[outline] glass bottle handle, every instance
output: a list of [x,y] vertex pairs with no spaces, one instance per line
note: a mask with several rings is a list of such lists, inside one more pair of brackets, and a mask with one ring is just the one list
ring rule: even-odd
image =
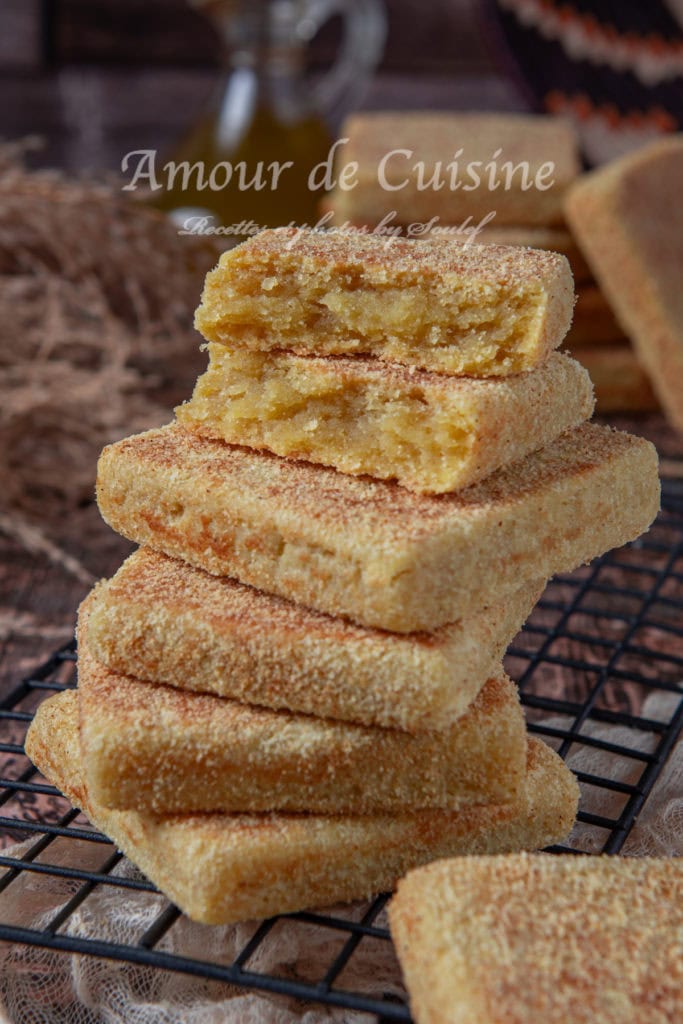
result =
[[343,34],[339,54],[329,71],[311,86],[313,106],[332,122],[339,122],[346,113],[360,103],[370,78],[382,55],[387,29],[385,10],[382,0],[307,0],[303,5],[305,14],[299,24],[299,37],[308,42],[325,22],[335,15],[340,15],[343,20]]

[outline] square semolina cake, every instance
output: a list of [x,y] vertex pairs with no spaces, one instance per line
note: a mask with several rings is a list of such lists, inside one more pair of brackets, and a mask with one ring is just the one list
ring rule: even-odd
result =
[[390,926],[410,997],[411,1009],[416,1024],[619,1024],[678,1024],[683,1006],[683,859],[521,854],[503,856],[455,858],[413,871],[401,881],[389,909]]
[[555,253],[511,247],[466,245],[450,240],[415,241],[345,232],[324,232],[293,228],[266,230],[222,255],[217,267],[208,274],[194,324],[206,339],[229,347],[259,351],[286,350],[299,355],[367,355],[382,360],[453,375],[502,376],[528,371],[541,364],[568,332],[573,308],[573,281],[567,258]]
[[358,165],[351,188],[336,187],[335,202],[338,214],[351,222],[375,225],[388,215],[399,224],[425,223],[436,217],[443,224],[459,224],[470,218],[476,222],[495,211],[495,225],[549,226],[563,223],[562,198],[581,170],[576,133],[570,121],[558,117],[508,113],[407,111],[393,112],[375,111],[356,113],[347,119],[340,136],[349,140],[336,150],[335,176],[340,179],[344,167],[354,162]]
[[248,352],[211,344],[209,369],[199,378],[191,400],[175,410],[180,425],[203,436],[272,452],[277,455],[332,466],[344,473],[393,480],[417,493],[440,493],[461,489],[552,441],[565,430],[591,418],[594,402],[590,377],[578,362],[556,352],[537,370],[509,377],[484,379],[455,378],[358,357],[311,357],[282,352]]
[[566,216],[603,291],[621,326],[632,342],[637,354],[672,425],[683,431],[683,289],[680,284],[683,262],[683,133],[653,143],[582,177],[571,190],[566,199]]
[[81,749],[88,790],[95,801],[109,807],[164,813],[199,811],[301,811],[321,813],[378,814],[433,807],[457,810],[469,805],[510,803],[520,798],[526,771],[526,727],[515,685],[501,672],[486,682],[472,704],[449,729],[412,735],[399,730],[364,726],[244,704],[233,700],[136,679],[113,671],[93,657],[88,641],[88,601],[81,607],[78,635],[78,683]]
[[114,672],[277,710],[283,709],[324,718],[416,732],[449,729],[471,705],[488,679],[499,673],[502,656],[540,596],[544,583],[538,580],[517,588],[502,601],[493,596],[482,608],[468,608],[463,618],[431,633],[395,634],[346,622],[243,585],[228,577],[217,577],[145,547],[132,554],[111,580],[98,584],[89,600],[88,642],[94,656]]
[[494,593],[502,601],[520,585],[571,569],[642,534],[659,510],[658,460],[655,448],[646,440],[590,423],[566,432],[549,445],[463,491],[444,495],[416,495],[392,482],[345,475],[328,468],[199,438],[175,424],[121,441],[104,449],[99,461],[97,493],[101,513],[110,526],[125,537],[221,576],[225,575],[320,611],[393,632],[434,631],[487,604]]
[[167,815],[106,808],[91,797],[84,777],[79,737],[77,692],[68,690],[42,703],[26,737],[26,752],[41,773],[87,815],[93,825],[107,835],[149,879],[192,919],[209,924],[232,923],[367,897],[374,892],[389,890],[407,870],[439,857],[473,853],[493,853],[539,848],[564,839],[574,822],[579,788],[572,773],[552,750],[534,737],[529,739],[525,786],[518,802],[448,811],[435,809],[371,816],[279,813],[257,814],[204,813]]

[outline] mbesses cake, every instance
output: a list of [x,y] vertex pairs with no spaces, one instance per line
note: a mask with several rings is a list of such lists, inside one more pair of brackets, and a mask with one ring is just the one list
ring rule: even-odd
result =
[[559,434],[591,417],[594,404],[593,388],[587,371],[570,357],[554,352],[536,372],[491,379],[458,378],[391,365],[362,357],[304,357],[281,352],[230,351],[223,345],[211,344],[209,369],[198,379],[192,399],[175,410],[178,423],[200,435],[334,467],[344,473],[392,480],[417,493],[453,492],[483,479],[500,467],[520,459],[554,440]]
[[125,537],[220,576],[230,576],[272,594],[365,625],[401,633],[433,631],[486,604],[494,594],[501,598],[523,584],[568,570],[638,536],[650,524],[660,506],[656,451],[648,441],[589,422],[565,433],[549,445],[467,489],[446,495],[418,495],[390,482],[346,475],[314,464],[293,461],[199,437],[175,424],[135,436],[105,448],[99,461],[97,491],[100,510],[106,521]]
[[425,224],[436,218],[440,224],[477,223],[495,212],[495,226],[549,227],[563,223],[562,203],[567,190],[581,170],[577,134],[568,118],[489,112],[402,111],[372,111],[352,114],[343,125],[342,138],[348,140],[335,153],[335,176],[340,177],[345,166],[355,165],[352,188],[336,188],[331,196],[337,218],[373,227],[388,216],[398,225]]
[[681,286],[681,268],[683,264],[683,212],[680,200],[681,182],[683,178],[683,133],[657,141],[586,175],[572,187],[565,200],[566,217],[621,327],[631,340],[665,413],[674,427],[683,432],[683,290]]
[[112,579],[98,584],[89,601],[88,642],[95,658],[118,673],[273,709],[283,709],[328,719],[403,730],[413,733],[450,728],[471,704],[489,678],[499,672],[503,653],[545,588],[543,580],[535,580],[480,608],[470,607],[461,619],[429,632],[403,634],[360,626],[241,584],[232,578],[214,576],[144,546],[129,557]]
[[286,350],[301,355],[362,355],[448,374],[480,376],[505,376],[539,367],[568,331],[573,309],[573,282],[567,259],[557,253],[500,246],[470,246],[447,240],[417,242],[338,232],[326,233],[283,228],[265,231],[225,254],[208,276],[194,324],[207,340],[238,348],[259,351]]
[[81,610],[78,688],[43,703],[28,733],[26,750],[37,766],[185,912],[197,921],[220,924],[361,898],[393,886],[405,872],[440,857],[533,850],[565,839],[577,813],[578,783],[556,753],[525,731],[519,700],[500,660],[552,573],[568,571],[643,532],[660,504],[656,451],[647,441],[588,422],[594,399],[586,372],[568,356],[554,353],[566,334],[574,301],[571,274],[565,256],[529,249],[357,239],[317,232],[270,230],[225,255],[208,279],[196,321],[211,343],[211,366],[173,424],[107,446],[98,465],[97,497],[101,513],[115,530],[141,545],[110,580],[98,583]]
[[91,797],[110,807],[165,812],[202,811],[287,811],[374,814],[432,807],[456,810],[469,805],[511,803],[519,797],[525,777],[526,730],[516,688],[502,672],[487,681],[467,710],[446,729],[412,734],[396,729],[380,729],[262,707],[124,676],[94,658],[88,640],[89,599],[81,608],[78,634],[80,734],[84,768]]
[[78,695],[68,690],[43,702],[27,735],[26,750],[35,765],[165,893],[192,919],[209,924],[223,924],[363,898],[374,892],[390,889],[409,868],[444,856],[471,853],[491,853],[546,846],[566,836],[576,813],[578,787],[571,772],[550,748],[535,738],[529,739],[525,784],[517,802],[469,807],[460,811],[426,810],[370,816],[359,815],[187,813],[161,814],[109,808],[92,799],[84,776],[78,726]]

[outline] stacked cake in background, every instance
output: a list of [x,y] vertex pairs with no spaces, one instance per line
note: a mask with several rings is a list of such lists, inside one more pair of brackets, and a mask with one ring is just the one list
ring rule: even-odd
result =
[[[588,370],[595,386],[597,412],[648,411],[658,407],[648,375],[649,363],[633,350],[625,326],[615,316],[614,293],[608,289],[610,300],[603,294],[600,268],[594,268],[593,247],[585,244],[584,231],[567,209],[567,198],[582,178],[576,133],[570,122],[560,117],[494,113],[377,111],[353,114],[344,125],[340,136],[348,141],[336,149],[335,190],[323,200],[321,211],[335,227],[400,229],[408,237],[425,237],[421,229],[483,244],[510,245],[563,253],[569,261],[577,287],[577,301],[572,325],[563,344]],[[598,247],[601,233],[595,231]],[[585,232],[592,234],[590,221]]]
[[506,247],[360,238],[283,229],[264,233],[227,254],[208,278],[196,323],[210,342],[210,366],[174,423],[105,448],[98,471],[98,504],[110,526],[142,545],[111,580],[99,584],[80,610],[78,687],[43,704],[29,733],[27,750],[38,766],[192,918],[216,924],[362,897],[390,886],[410,868],[442,856],[538,848],[564,838],[574,819],[578,792],[572,775],[551,749],[527,735],[515,688],[503,673],[500,659],[553,573],[569,570],[646,529],[658,509],[657,459],[650,443],[588,423],[594,401],[586,371],[556,350],[570,325],[573,296],[571,273],[562,255]]
[[610,304],[631,341],[669,423],[683,433],[683,301],[681,297],[680,270],[683,253],[683,216],[681,212],[683,195],[683,132],[655,141],[582,177],[569,192],[565,201],[566,216]]

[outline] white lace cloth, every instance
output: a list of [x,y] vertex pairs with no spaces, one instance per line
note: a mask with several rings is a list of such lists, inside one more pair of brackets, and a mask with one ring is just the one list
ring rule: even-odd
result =
[[[5,947],[0,964],[0,1020],[20,1024],[319,1024],[326,1021],[367,1024],[367,1015],[284,999],[170,972],[29,947]],[[117,887],[103,885],[94,890],[61,930],[67,934],[93,937],[120,943],[135,943],[167,902],[161,896],[133,893]],[[248,964],[248,969],[303,980],[319,980],[347,936],[335,931],[284,921],[277,923]],[[683,744],[678,744],[624,846],[625,855],[683,856]],[[36,928],[43,927],[82,883],[24,872],[0,896],[0,918],[5,922]],[[229,964],[255,931],[255,922],[226,927],[206,927],[182,918],[164,936],[157,949]],[[400,971],[390,943],[365,939],[336,984],[379,997],[387,993],[403,994]],[[628,782],[636,781],[643,769],[642,762],[628,761],[589,747],[576,746],[567,760],[574,769]],[[49,845],[43,858],[47,862],[95,869],[110,851],[95,844],[58,839]],[[608,817],[620,813],[625,797],[584,786],[582,808]],[[611,742],[647,751],[652,748],[653,735],[610,725],[606,734]],[[677,696],[670,694],[654,694],[643,705],[642,716],[666,721]],[[605,836],[592,827],[576,825],[571,843],[585,850],[598,850]],[[359,918],[359,904],[335,909],[334,914]],[[133,877],[137,871],[124,860],[113,873]],[[585,734],[605,735],[605,727],[590,723]],[[22,845],[5,852],[21,853]]]

